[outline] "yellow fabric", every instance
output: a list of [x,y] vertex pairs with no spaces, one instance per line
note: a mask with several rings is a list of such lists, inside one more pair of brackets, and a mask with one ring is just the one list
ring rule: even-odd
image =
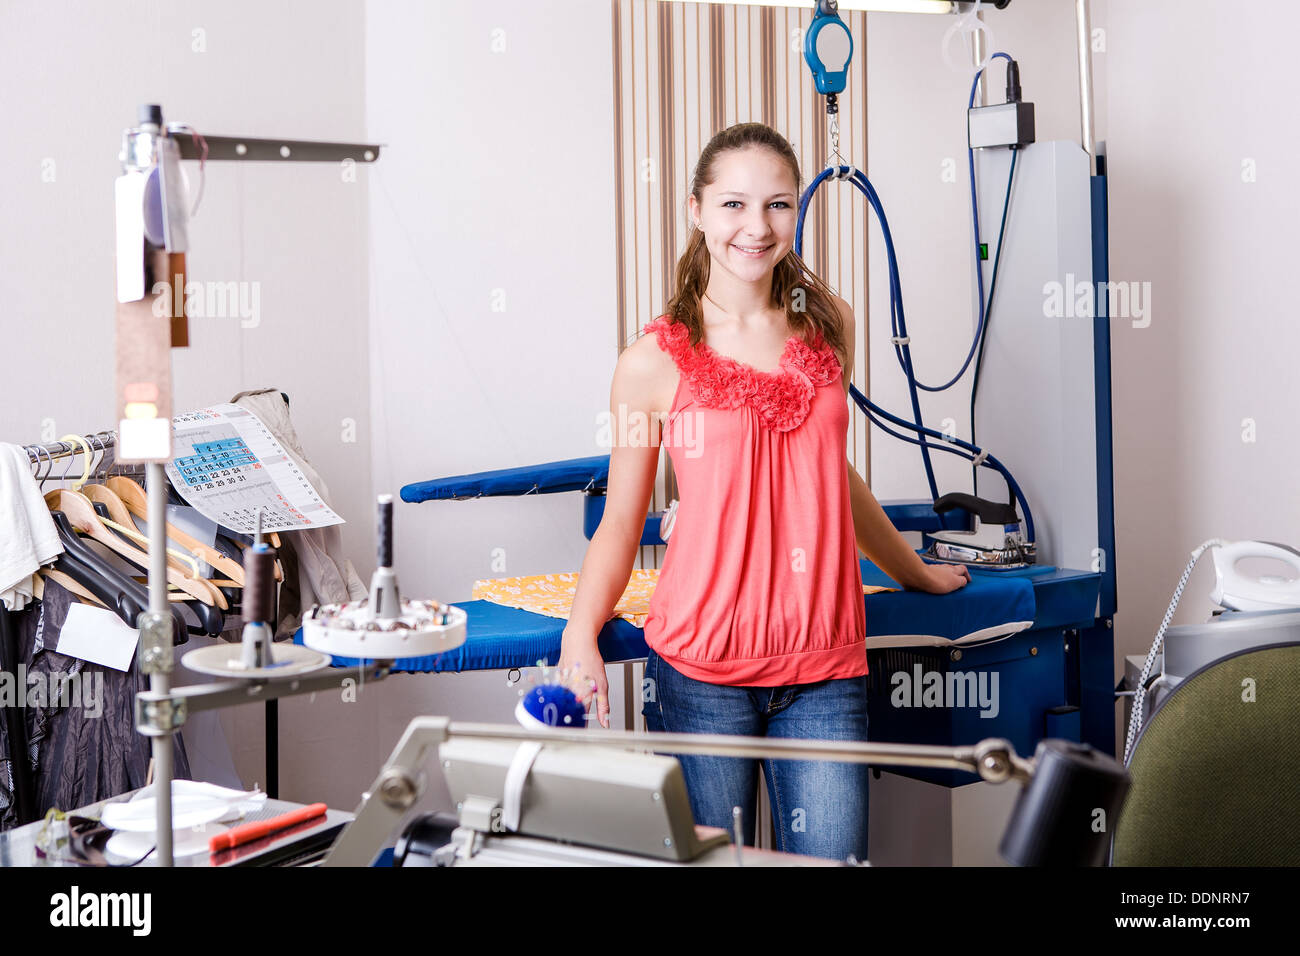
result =
[[[473,585],[472,599],[488,601],[553,617],[567,619],[571,612],[579,575],[575,572],[479,580]],[[658,581],[659,569],[634,569],[626,589],[615,606],[614,616],[623,618],[637,627],[643,627],[649,610],[650,600]],[[863,585],[864,595],[899,590],[895,588]]]

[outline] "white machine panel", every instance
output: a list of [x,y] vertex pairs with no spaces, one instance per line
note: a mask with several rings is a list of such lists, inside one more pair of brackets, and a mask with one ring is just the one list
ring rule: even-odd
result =
[[[976,420],[976,443],[1001,460],[1020,484],[1035,518],[1038,564],[1092,570],[1098,541],[1093,313],[1077,314],[1084,288],[1092,283],[1090,179],[1088,157],[1075,142],[1044,142],[1020,149],[980,381]],[[990,247],[985,267],[986,294],[991,280],[1011,156],[1008,148],[976,151],[982,239]],[[979,495],[987,499],[1006,500],[1002,479],[988,469],[980,469]],[[1095,301],[1095,286],[1082,304]]]

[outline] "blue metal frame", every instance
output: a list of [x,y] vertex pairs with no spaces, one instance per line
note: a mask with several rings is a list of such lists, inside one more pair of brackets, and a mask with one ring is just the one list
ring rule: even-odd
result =
[[[1117,609],[1114,516],[1112,417],[1110,342],[1108,297],[1097,296],[1098,314],[1094,321],[1094,384],[1096,408],[1097,448],[1096,456],[1098,501],[1098,543],[1103,552],[1104,564],[1100,570],[1103,576],[1100,613],[1103,618],[1112,618]],[[1093,283],[1107,283],[1109,274],[1108,251],[1108,204],[1106,175],[1102,172],[1091,177]],[[1104,170],[1104,157],[1098,156],[1099,169]]]

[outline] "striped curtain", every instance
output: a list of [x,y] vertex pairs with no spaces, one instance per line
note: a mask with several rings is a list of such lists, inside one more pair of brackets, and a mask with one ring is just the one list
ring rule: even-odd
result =
[[[785,134],[799,158],[804,187],[827,164],[829,136],[824,98],[817,94],[802,54],[804,32],[812,23],[811,4],[780,8],[638,0],[611,0],[616,171],[617,348],[621,351],[650,320],[662,313],[671,293],[673,271],[687,235],[686,203],[695,161],[711,135],[737,122],[760,121]],[[804,257],[809,266],[855,309],[858,347],[852,379],[867,395],[868,208],[856,191],[838,183],[821,188],[804,226]],[[853,34],[855,47],[848,88],[840,97],[840,152],[853,164],[867,170],[866,14],[859,12],[841,13]],[[866,419],[854,408],[849,440],[849,459],[870,479]],[[663,508],[677,489],[666,452],[652,508]]]

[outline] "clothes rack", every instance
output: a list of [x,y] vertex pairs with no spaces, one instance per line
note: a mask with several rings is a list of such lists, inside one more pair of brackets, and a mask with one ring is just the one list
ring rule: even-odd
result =
[[[6,703],[0,711],[9,747],[13,805],[19,824],[35,820],[34,803],[35,781],[28,757],[30,742],[27,735],[27,723],[23,705],[25,689],[16,688],[13,703]],[[113,473],[132,476],[143,474],[143,466],[117,464],[109,454],[116,444],[116,434],[110,430],[81,437],[84,444],[73,441],[59,441],[28,444],[23,447],[40,480],[64,480],[64,475],[40,474],[41,465],[63,459],[70,459],[87,451],[99,456],[89,474],[95,478],[110,468]],[[7,608],[0,606],[0,668],[11,674],[17,674],[22,652],[16,621]]]
[[[61,441],[23,445],[31,464],[36,465],[61,459],[69,459],[81,454],[88,448],[93,453],[100,453],[99,457],[91,471],[92,475],[100,474],[106,467],[111,468],[114,474],[138,476],[145,474],[144,465],[118,463],[108,453],[116,448],[116,433],[112,431],[103,431],[82,437],[86,447],[77,442]],[[47,474],[44,479],[54,477]]]
[[[52,480],[58,482],[79,479],[83,471],[70,464],[78,455],[89,454],[92,460],[87,476],[91,479],[113,475],[141,478],[146,474],[146,465],[126,464],[115,461],[117,435],[115,431],[105,430],[82,436],[80,441],[70,440],[31,443],[22,446],[34,471],[34,477],[41,482]],[[12,798],[19,821],[25,823],[34,819],[35,781],[30,762],[25,758],[30,746],[25,716],[19,700],[6,704],[0,710],[0,719],[8,737],[13,788]],[[266,791],[270,797],[278,797],[278,701],[268,700],[266,704]],[[19,645],[17,628],[9,625],[16,620],[0,605],[0,667],[14,674],[22,651]],[[55,468],[54,463],[67,460],[70,466],[61,474]],[[183,501],[174,491],[170,491],[174,501]]]

